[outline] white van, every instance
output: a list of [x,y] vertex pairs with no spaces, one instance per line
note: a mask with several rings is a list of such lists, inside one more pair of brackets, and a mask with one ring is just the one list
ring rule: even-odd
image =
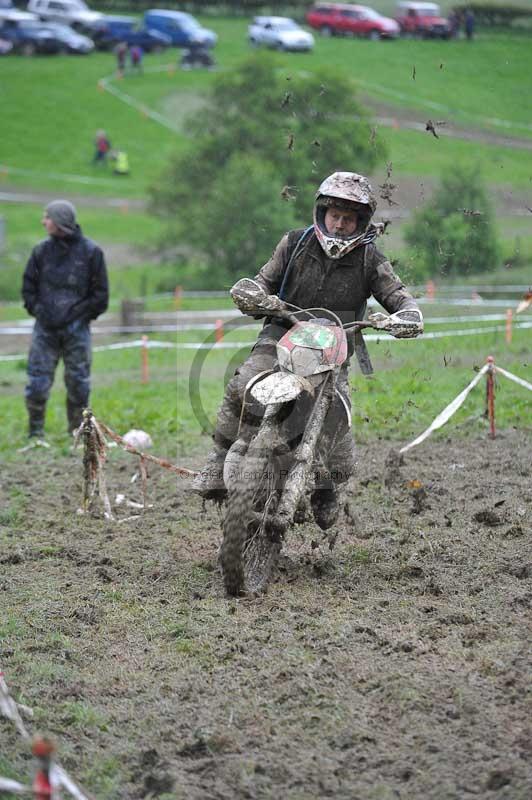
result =
[[91,11],[83,0],[29,0],[27,10],[35,14],[42,20],[59,22],[69,24],[73,27],[83,28],[84,27],[90,27],[103,18],[102,13]]

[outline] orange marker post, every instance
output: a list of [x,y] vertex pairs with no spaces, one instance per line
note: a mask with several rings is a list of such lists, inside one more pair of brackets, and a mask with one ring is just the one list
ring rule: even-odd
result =
[[174,308],[177,310],[181,307],[183,290],[181,285],[179,285],[175,287],[174,292]]
[[215,323],[215,341],[218,343],[222,341],[224,337],[224,331],[223,320],[217,319]]
[[506,314],[506,320],[505,339],[507,344],[510,344],[512,340],[512,332],[513,312],[511,308],[508,308]]
[[493,356],[487,356],[487,362],[489,366],[486,376],[487,377],[486,390],[486,409],[490,427],[490,438],[494,439],[496,434],[495,423],[495,401],[494,360]]
[[148,351],[148,338],[146,335],[142,335],[141,358],[141,382],[145,384],[149,383],[149,374]]
[[428,280],[426,286],[426,292],[427,298],[430,302],[434,302],[435,296],[435,285],[434,281],[430,280]]

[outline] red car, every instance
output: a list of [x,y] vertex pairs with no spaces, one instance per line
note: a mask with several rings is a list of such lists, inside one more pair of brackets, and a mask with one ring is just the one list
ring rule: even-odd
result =
[[428,2],[398,2],[398,13],[396,18],[401,28],[401,33],[426,38],[441,38],[445,39],[449,38],[451,32],[449,22],[441,16],[439,7],[436,3]]
[[317,3],[307,12],[306,19],[309,25],[317,30],[323,35],[346,35],[366,37],[372,39],[397,38],[400,32],[400,27],[395,20],[381,15],[369,7],[358,5],[330,3]]

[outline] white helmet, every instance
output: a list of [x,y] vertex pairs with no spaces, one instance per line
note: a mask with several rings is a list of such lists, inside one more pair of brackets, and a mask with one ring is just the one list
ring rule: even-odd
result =
[[[350,172],[335,172],[324,180],[318,188],[314,208],[314,229],[319,242],[326,255],[330,258],[337,259],[341,258],[358,246],[372,241],[375,237],[367,234],[372,216],[376,209],[377,203],[370,184],[364,176]],[[326,228],[324,219],[327,209],[332,206],[354,211],[358,214],[358,222],[356,230],[351,236],[344,237],[330,235]]]

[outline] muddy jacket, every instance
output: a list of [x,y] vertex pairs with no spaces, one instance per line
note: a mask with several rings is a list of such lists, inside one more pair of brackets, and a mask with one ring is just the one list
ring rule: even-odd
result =
[[[255,279],[268,294],[279,294],[282,287],[282,299],[303,308],[322,307],[334,311],[344,323],[364,318],[366,311],[366,301],[372,296],[390,313],[408,309],[417,309],[417,304],[393,270],[391,265],[384,255],[380,253],[373,242],[359,246],[340,259],[330,259],[325,254],[312,230],[301,240],[304,229],[289,232],[281,239],[269,261],[264,265]],[[362,336],[359,332],[355,337],[354,346],[363,372],[367,373],[372,371]],[[261,333],[261,337],[279,338],[284,332],[273,319],[268,319]]]
[[75,320],[89,321],[96,318],[106,310],[108,305],[108,285],[107,272],[103,252],[95,243],[83,236],[78,225],[74,235],[63,238],[50,237],[38,244],[33,250],[24,272],[22,292],[25,307],[30,314],[38,319],[41,324],[48,328],[60,328]]

